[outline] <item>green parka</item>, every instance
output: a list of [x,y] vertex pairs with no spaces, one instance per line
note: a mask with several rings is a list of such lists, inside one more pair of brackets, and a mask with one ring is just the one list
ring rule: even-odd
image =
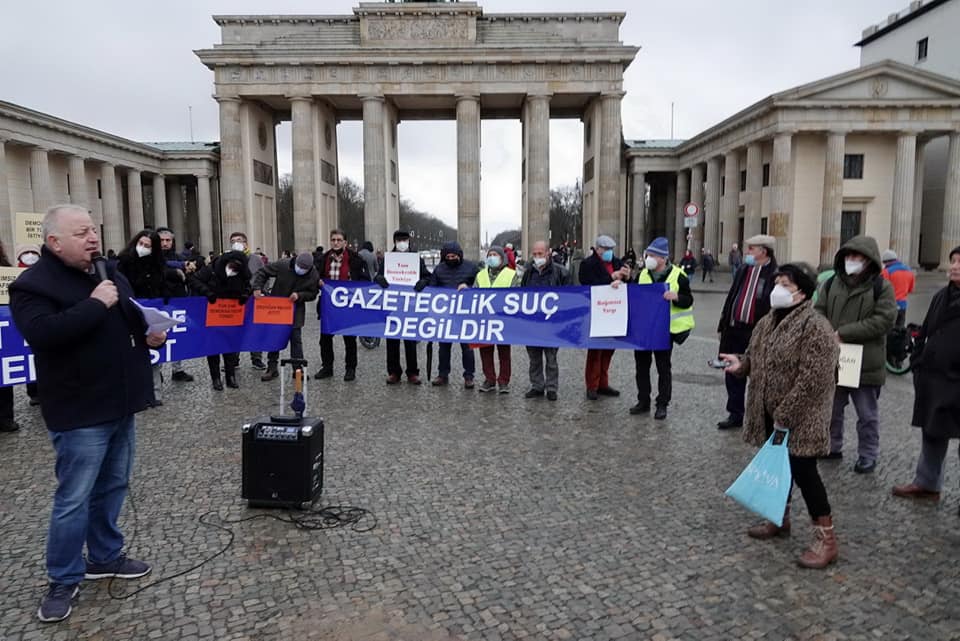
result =
[[[876,239],[866,236],[856,236],[843,245],[837,253],[834,262],[835,276],[821,284],[818,294],[815,309],[826,317],[843,343],[863,344],[863,356],[860,385],[882,385],[885,381],[886,337],[896,320],[897,308],[892,285],[881,277],[882,263]],[[852,252],[860,253],[867,258],[867,264],[862,272],[853,277],[845,273],[845,258]],[[880,295],[875,297],[874,279],[881,279]]]

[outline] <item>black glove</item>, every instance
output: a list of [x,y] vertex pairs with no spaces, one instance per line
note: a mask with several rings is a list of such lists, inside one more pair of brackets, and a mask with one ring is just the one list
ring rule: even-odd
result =
[[239,305],[244,306],[248,300],[248,296],[246,295],[242,295],[237,298]]
[[421,279],[415,284],[414,288],[416,292],[420,292],[426,287],[428,282],[427,279]]
[[389,287],[389,284],[385,277],[381,274],[377,274],[374,279],[374,282],[380,286],[381,288],[385,288]]
[[207,299],[210,304],[215,304],[217,301],[217,295],[212,293],[207,295]]

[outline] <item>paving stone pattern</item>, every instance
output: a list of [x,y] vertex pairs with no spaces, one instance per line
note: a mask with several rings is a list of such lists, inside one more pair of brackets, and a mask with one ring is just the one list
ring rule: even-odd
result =
[[[463,390],[456,350],[450,388],[384,386],[385,347],[361,351],[357,382],[342,382],[342,343],[338,340],[337,378],[309,382],[312,406],[326,421],[326,476],[322,504],[353,504],[374,511],[380,525],[368,534],[343,529],[309,533],[266,519],[231,526],[237,537],[228,552],[197,570],[124,600],[113,600],[106,582],[84,583],[72,617],[61,624],[39,624],[34,617],[44,583],[44,544],[54,482],[52,450],[38,413],[16,392],[21,433],[0,435],[0,605],[1,640],[356,640],[633,639],[960,639],[960,533],[955,446],[951,446],[943,504],[915,504],[889,496],[890,485],[911,480],[920,434],[908,425],[913,393],[909,377],[891,379],[881,397],[883,455],[875,475],[854,475],[856,435],[850,407],[844,461],[820,464],[835,514],[842,558],[827,571],[799,570],[794,561],[810,539],[804,505],[797,491],[792,538],[763,543],[747,539],[744,529],[757,520],[722,494],[754,453],[737,434],[715,430],[725,399],[722,376],[704,365],[717,349],[705,320],[698,334],[674,352],[675,398],[667,421],[627,415],[635,396],[633,354],[618,351],[612,364],[613,384],[625,392],[619,399],[585,400],[582,381],[583,351],[562,350],[560,401],[525,400],[527,357],[522,347],[513,349],[514,376],[509,396]],[[167,383],[164,407],[140,414],[133,494],[121,517],[132,555],[155,564],[150,578],[113,584],[117,594],[184,570],[219,549],[229,537],[197,522],[209,510],[228,520],[255,514],[240,499],[240,424],[273,409],[280,382],[262,383],[243,354],[239,390],[211,391],[203,360],[187,363],[196,383]],[[304,331],[310,360],[318,357],[315,320]],[[721,293],[699,302],[715,315]]]

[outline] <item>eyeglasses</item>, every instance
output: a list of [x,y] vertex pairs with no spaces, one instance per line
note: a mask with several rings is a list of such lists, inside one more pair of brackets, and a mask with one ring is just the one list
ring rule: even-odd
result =
[[330,241],[332,243],[341,243],[346,241],[342,238],[331,238]]

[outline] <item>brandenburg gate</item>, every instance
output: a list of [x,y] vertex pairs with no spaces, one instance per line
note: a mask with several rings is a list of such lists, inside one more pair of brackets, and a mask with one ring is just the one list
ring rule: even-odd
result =
[[[215,97],[220,107],[222,234],[243,229],[254,246],[277,248],[276,182],[277,178],[276,124],[292,119],[294,242],[298,250],[326,243],[329,230],[337,225],[338,161],[336,127],[341,120],[363,120],[365,239],[384,249],[399,223],[399,174],[396,131],[400,120],[457,119],[457,218],[459,241],[470,256],[475,258],[480,248],[480,118],[519,118],[522,123],[522,226],[524,243],[549,237],[549,122],[552,117],[583,119],[584,240],[589,243],[598,231],[624,237],[621,114],[623,73],[639,50],[618,41],[623,13],[567,14],[485,14],[476,2],[422,3],[360,3],[351,15],[215,16],[223,42],[195,53],[215,74]],[[430,175],[405,179],[431,181]]]

